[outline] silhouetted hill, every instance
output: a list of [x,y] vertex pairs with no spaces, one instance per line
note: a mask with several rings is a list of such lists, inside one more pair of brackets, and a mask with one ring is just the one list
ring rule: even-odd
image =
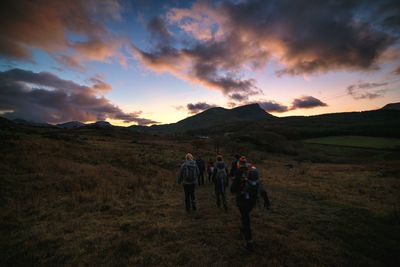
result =
[[184,119],[176,123],[161,125],[155,125],[150,127],[136,126],[131,126],[132,129],[142,131],[168,133],[186,132],[216,126],[237,122],[267,120],[276,118],[276,117],[266,112],[257,104],[251,104],[249,105],[242,106],[231,109],[227,109],[220,107],[211,108],[197,114]]
[[338,135],[356,135],[375,136],[400,137],[400,110],[381,110],[325,114],[312,116],[298,116],[282,117],[274,120],[266,121],[259,121],[249,124],[239,122],[233,123],[227,123],[221,126],[189,131],[189,134],[196,135],[222,135],[227,134],[256,135],[260,133],[273,132],[291,139],[300,139],[325,136]]
[[[383,109],[360,112],[349,112],[325,114],[310,116],[302,116],[276,117],[266,112],[257,104],[253,104],[230,109],[218,107],[212,108],[174,123],[161,125],[120,127],[111,125],[109,122],[101,121],[89,124],[83,124],[79,122],[69,122],[64,124],[60,124],[57,128],[73,129],[78,128],[83,130],[88,129],[99,130],[104,129],[108,135],[113,130],[133,131],[145,133],[164,134],[184,134],[193,135],[216,136],[234,135],[239,136],[250,136],[255,139],[264,138],[266,134],[274,133],[289,139],[301,139],[326,136],[339,135],[358,135],[371,136],[394,137],[400,138],[400,110],[397,108],[400,103],[387,104]],[[16,127],[22,127],[37,126],[54,127],[53,125],[37,123],[33,123],[23,120],[17,120],[11,121],[3,118],[0,122],[1,127],[13,124]],[[82,124],[82,128],[78,126]]]
[[94,123],[92,123],[84,125],[83,127],[94,128],[109,128],[113,127],[113,125],[106,121],[97,121]]
[[398,103],[390,103],[384,106],[382,109],[387,110],[400,110],[400,102],[396,102]]
[[17,119],[16,119],[11,120],[15,123],[25,125],[31,126],[44,127],[53,127],[54,125],[48,123],[42,122],[38,122],[30,121],[23,119],[19,119],[19,118]]
[[81,127],[85,125],[84,123],[77,121],[72,121],[68,122],[59,124],[57,124],[58,127],[66,129],[72,129]]

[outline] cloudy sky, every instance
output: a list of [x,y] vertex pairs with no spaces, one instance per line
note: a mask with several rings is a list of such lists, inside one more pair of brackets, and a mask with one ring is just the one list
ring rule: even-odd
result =
[[100,1],[5,0],[0,2],[0,115],[10,118],[22,118],[34,121],[56,123],[74,120],[87,121],[106,120],[119,125],[166,123],[173,122],[215,106],[232,107],[256,102],[267,111],[277,116],[308,115],[335,112],[368,110],[380,108],[389,102],[400,102],[400,2],[396,0],[353,0],[301,1],[297,0],[223,1],[196,1],[108,0]]

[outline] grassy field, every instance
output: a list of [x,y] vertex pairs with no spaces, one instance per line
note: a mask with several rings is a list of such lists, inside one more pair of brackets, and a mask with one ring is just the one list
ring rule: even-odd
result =
[[305,140],[303,142],[309,143],[327,145],[341,146],[358,147],[362,148],[383,149],[400,150],[400,139],[394,138],[371,137],[363,136],[331,136],[329,137],[314,138]]
[[[184,212],[183,191],[176,183],[176,174],[186,152],[190,151],[207,159],[214,156],[212,144],[199,140],[150,136],[121,131],[87,130],[62,131],[58,130],[11,129],[0,131],[0,237],[0,266],[92,266],[96,265],[107,266],[206,266],[396,266],[400,260],[400,193],[400,172],[398,151],[382,157],[382,151],[368,152],[351,149],[338,160],[338,151],[326,149],[322,151],[312,145],[300,146],[298,156],[248,150],[247,156],[258,166],[272,202],[272,211],[266,211],[259,207],[252,212],[252,224],[256,246],[254,253],[245,252],[239,232],[239,214],[234,204],[233,196],[229,196],[229,210],[225,212],[216,208],[212,184],[207,184],[197,190],[198,211],[189,215]],[[230,162],[231,158],[222,145],[221,149]]]

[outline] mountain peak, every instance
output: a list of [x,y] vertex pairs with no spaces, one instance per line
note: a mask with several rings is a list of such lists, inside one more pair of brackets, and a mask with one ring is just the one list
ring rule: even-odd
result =
[[266,112],[261,108],[259,104],[255,103],[229,109],[218,107],[211,108],[204,111],[195,115],[188,117],[182,120],[175,123],[164,125],[160,125],[152,126],[151,130],[155,131],[164,132],[184,132],[207,128],[214,127],[228,123],[233,123],[247,121],[256,121],[275,118],[274,116]]
[[395,102],[397,103],[390,103],[384,106],[382,109],[387,110],[400,110],[400,102]]
[[70,121],[68,122],[57,124],[58,127],[66,129],[70,129],[79,128],[85,125],[85,124],[79,121]]
[[255,109],[253,110],[260,109],[261,109],[260,105],[257,103],[250,103],[252,104],[248,104],[236,107],[231,110],[235,110],[248,109]]
[[273,118],[274,116],[268,113],[264,110],[262,109],[258,103],[254,103],[246,105],[245,105],[234,108],[230,110],[241,117],[251,120],[263,119],[268,118]]

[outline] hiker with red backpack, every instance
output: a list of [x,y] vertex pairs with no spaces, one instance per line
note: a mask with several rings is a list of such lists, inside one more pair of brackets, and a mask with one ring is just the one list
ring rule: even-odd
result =
[[241,156],[238,162],[237,169],[231,187],[231,193],[236,194],[236,203],[241,215],[241,226],[240,230],[244,237],[246,241],[245,248],[251,251],[253,248],[253,244],[250,221],[250,212],[254,207],[256,203],[257,199],[260,194],[264,201],[264,207],[269,210],[270,206],[270,202],[268,198],[266,190],[263,187],[259,178],[259,173],[255,166],[248,163],[245,157]]
[[196,211],[195,192],[195,187],[199,174],[199,170],[196,163],[193,159],[192,154],[188,153],[185,157],[185,162],[181,166],[179,173],[178,179],[178,183],[183,185],[185,196],[185,202],[186,212],[190,212],[191,209]]
[[216,158],[216,163],[215,163],[213,172],[212,177],[213,182],[215,187],[216,201],[218,207],[222,206],[221,205],[221,199],[224,209],[227,210],[226,193],[226,187],[229,185],[228,170],[227,166],[223,160],[223,158],[220,154]]

